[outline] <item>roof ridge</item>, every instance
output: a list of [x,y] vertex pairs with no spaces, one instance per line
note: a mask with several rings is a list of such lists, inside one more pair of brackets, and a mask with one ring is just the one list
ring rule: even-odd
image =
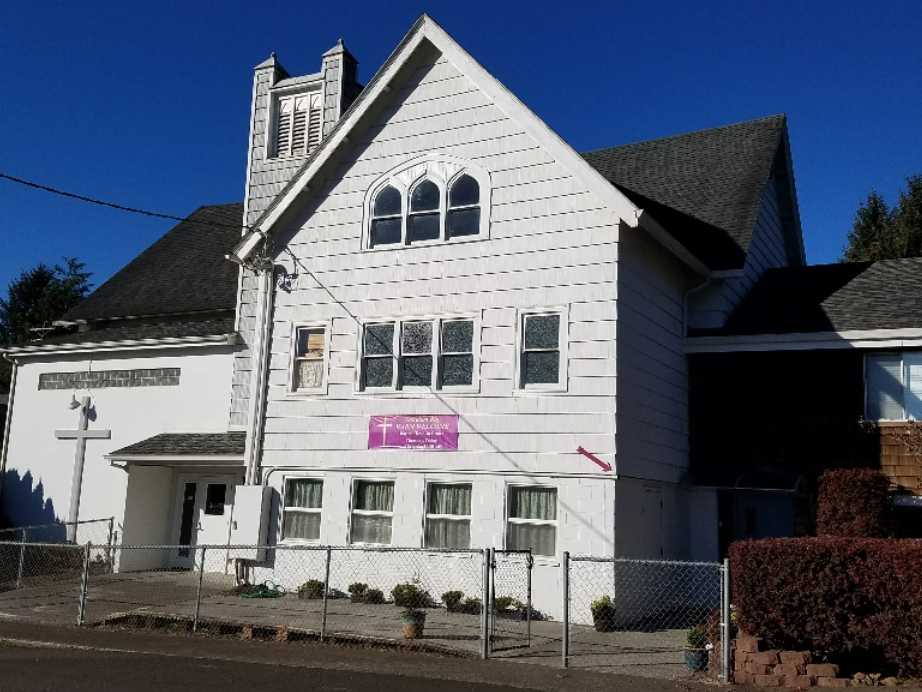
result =
[[668,141],[706,133],[711,133],[772,120],[787,121],[786,113],[777,113],[769,115],[708,128],[702,128],[685,132],[649,139],[637,140],[617,145],[607,146],[579,152],[583,156],[634,146]]

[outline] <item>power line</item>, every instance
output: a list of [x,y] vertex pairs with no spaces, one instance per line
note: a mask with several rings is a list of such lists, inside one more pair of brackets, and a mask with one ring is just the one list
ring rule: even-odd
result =
[[130,213],[151,217],[183,222],[187,221],[203,226],[253,230],[252,228],[244,224],[229,224],[212,221],[207,222],[191,221],[187,217],[125,205],[64,190],[38,182],[0,172],[0,179],[4,179],[30,188],[71,199]]

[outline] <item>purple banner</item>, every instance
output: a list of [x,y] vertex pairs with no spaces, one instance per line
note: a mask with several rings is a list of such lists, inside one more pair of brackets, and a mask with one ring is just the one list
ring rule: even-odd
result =
[[371,416],[369,420],[368,449],[386,448],[454,450],[458,449],[458,415],[397,415],[395,416]]

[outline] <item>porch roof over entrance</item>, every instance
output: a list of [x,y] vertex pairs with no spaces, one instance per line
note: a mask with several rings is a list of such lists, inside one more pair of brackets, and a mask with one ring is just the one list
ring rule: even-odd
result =
[[243,465],[245,434],[242,430],[219,433],[162,433],[114,451],[106,455],[106,459],[136,464],[176,465],[198,464],[202,463],[239,466]]

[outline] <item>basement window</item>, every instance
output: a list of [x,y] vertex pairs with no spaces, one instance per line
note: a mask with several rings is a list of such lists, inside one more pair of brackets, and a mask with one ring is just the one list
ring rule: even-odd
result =
[[865,358],[865,416],[868,420],[883,421],[922,420],[922,351],[908,351],[906,352],[889,352],[868,354]]

